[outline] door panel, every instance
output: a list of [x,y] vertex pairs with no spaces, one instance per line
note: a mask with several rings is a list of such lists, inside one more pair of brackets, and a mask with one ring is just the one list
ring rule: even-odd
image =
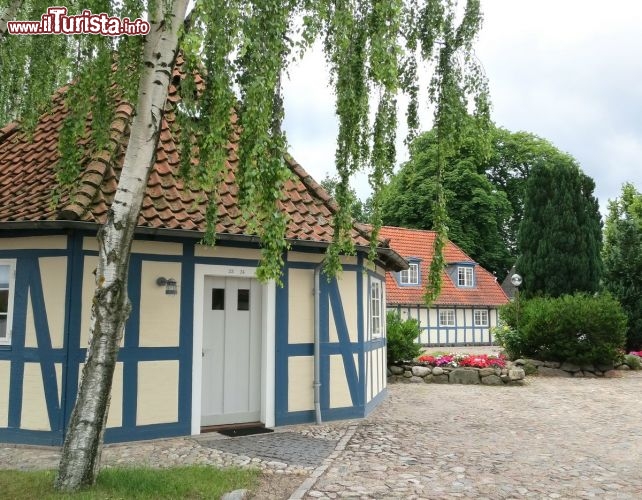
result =
[[211,425],[257,421],[260,417],[261,343],[261,288],[257,280],[242,278],[206,277],[205,282],[204,307],[202,406],[202,425]]

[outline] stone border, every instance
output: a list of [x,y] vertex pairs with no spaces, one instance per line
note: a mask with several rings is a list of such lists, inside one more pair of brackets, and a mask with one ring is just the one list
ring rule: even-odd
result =
[[546,377],[558,377],[595,378],[599,377],[610,378],[618,378],[623,376],[623,371],[631,370],[632,368],[625,363],[617,364],[594,364],[579,365],[569,362],[544,362],[536,359],[516,359],[513,364],[520,367],[529,375],[536,375]]
[[405,363],[388,366],[388,382],[417,383],[434,383],[477,384],[501,386],[506,385],[523,385],[526,372],[522,367],[508,363],[505,368],[495,367],[484,368],[462,367],[441,367],[418,363]]

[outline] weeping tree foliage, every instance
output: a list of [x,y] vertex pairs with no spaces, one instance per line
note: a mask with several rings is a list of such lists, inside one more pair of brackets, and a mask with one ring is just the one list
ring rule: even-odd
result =
[[[284,160],[287,143],[281,125],[284,111],[281,90],[281,74],[316,40],[321,38],[334,89],[339,129],[335,161],[339,181],[334,195],[340,208],[334,219],[334,240],[326,252],[325,271],[331,277],[340,270],[339,254],[352,253],[349,179],[355,172],[367,168],[373,192],[373,257],[381,216],[381,187],[393,168],[397,122],[397,97],[402,91],[409,96],[407,116],[411,139],[418,129],[419,73],[432,71],[427,93],[439,144],[438,180],[444,174],[448,152],[457,145],[462,118],[470,111],[483,123],[488,113],[485,81],[471,49],[481,23],[480,0],[466,0],[461,6],[455,0],[198,0],[188,16],[188,0],[61,0],[55,4],[66,7],[71,15],[87,10],[122,18],[149,20],[152,30],[145,36],[48,35],[19,36],[0,33],[0,122],[18,119],[27,132],[49,105],[52,91],[72,81],[65,91],[68,113],[60,137],[60,160],[55,167],[60,187],[52,195],[53,204],[73,200],[86,149],[76,146],[89,132],[91,150],[110,150],[109,126],[115,119],[113,102],[124,98],[132,107],[129,141],[117,191],[105,224],[99,232],[99,256],[87,358],[76,404],[65,439],[57,487],[70,490],[94,483],[99,466],[100,450],[116,356],[130,307],[126,287],[130,247],[149,172],[153,164],[168,88],[179,52],[182,56],[181,102],[175,109],[181,133],[182,173],[189,183],[213,193],[224,167],[225,148],[233,128],[231,114],[235,116],[240,136],[238,181],[240,209],[249,229],[261,237],[262,257],[258,271],[261,280],[280,279],[283,255],[288,246],[283,234],[288,220],[277,208],[289,170]],[[443,192],[439,192],[435,218],[438,233],[427,299],[434,298],[440,292],[445,234],[445,205]],[[0,17],[37,21],[51,4],[49,0],[0,1]],[[213,194],[207,214],[206,243],[214,243],[217,199]]]
[[443,172],[440,185],[436,182],[437,160],[437,145],[435,131],[429,131],[418,136],[410,146],[410,158],[393,177],[385,191],[383,224],[422,229],[433,229],[433,223],[435,195],[438,189],[443,189],[446,197],[448,221],[448,235],[450,239],[482,266],[497,276],[503,277],[514,262],[507,248],[505,230],[511,214],[511,206],[504,191],[498,189],[488,178],[485,171],[487,158],[485,151],[489,142],[488,138],[483,136],[481,145],[476,137],[464,137],[454,156],[447,158],[448,168]]

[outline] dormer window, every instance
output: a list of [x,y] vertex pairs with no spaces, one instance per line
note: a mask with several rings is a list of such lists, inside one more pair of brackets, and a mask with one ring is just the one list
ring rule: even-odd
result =
[[419,263],[409,263],[409,268],[400,272],[399,277],[399,283],[402,285],[419,285]]
[[472,267],[468,267],[460,266],[457,273],[458,277],[458,287],[474,287],[474,271]]

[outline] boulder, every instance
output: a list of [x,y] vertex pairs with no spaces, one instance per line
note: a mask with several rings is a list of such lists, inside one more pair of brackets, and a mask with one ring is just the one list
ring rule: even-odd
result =
[[555,368],[544,366],[540,366],[538,369],[538,375],[545,377],[561,377],[570,378],[572,375],[568,372]]
[[525,378],[525,371],[521,368],[511,368],[509,371],[508,375],[510,380],[512,381],[521,380]]
[[613,369],[614,367],[613,363],[604,363],[600,364],[596,364],[595,368],[599,371],[605,372]]
[[405,370],[403,374],[404,377],[407,378],[408,378],[412,377],[412,373],[411,370]]
[[627,364],[623,364],[619,366],[618,365],[617,370],[630,370],[630,368]]
[[560,367],[560,369],[566,371],[571,372],[573,373],[581,371],[581,367],[575,364],[568,362],[564,362]]
[[479,373],[480,377],[486,377],[490,375],[496,375],[494,366],[489,368],[483,368],[479,369]]
[[479,370],[472,368],[457,368],[452,371],[449,375],[449,383],[468,384],[480,384],[480,379]]
[[543,363],[543,367],[557,369],[560,367],[560,363],[559,362],[547,361]]
[[404,369],[402,367],[394,365],[393,365],[388,369],[395,375],[400,375],[404,373]]
[[583,371],[579,371],[577,372],[573,372],[573,377],[578,378],[584,378],[585,376]]
[[609,370],[605,371],[603,376],[606,378],[619,378],[623,377],[623,375],[622,371],[615,370],[611,369],[613,370]]
[[581,366],[581,370],[586,373],[587,372],[595,372],[595,368],[594,365],[590,364],[582,364]]
[[486,385],[492,385],[494,386],[499,385],[503,385],[502,379],[498,376],[493,374],[481,378],[481,384]]
[[408,380],[412,383],[421,383],[423,382],[423,378],[418,376],[413,376]]
[[411,371],[412,371],[413,376],[422,377],[426,376],[427,375],[431,372],[430,368],[425,366],[413,366]]
[[597,378],[597,376],[594,372],[590,371],[583,371],[583,376],[586,378]]
[[544,362],[539,360],[533,359],[527,358],[529,359],[524,359],[524,364],[530,364],[538,367],[544,365]]
[[448,375],[443,374],[439,375],[434,375],[434,372],[433,375],[432,382],[435,383],[443,384],[447,384],[449,383],[449,379]]
[[431,374],[429,374],[422,378],[425,383],[432,383],[433,379],[433,375]]
[[445,372],[444,371],[443,368],[439,367],[434,367],[432,370],[432,374],[436,376],[441,375]]

